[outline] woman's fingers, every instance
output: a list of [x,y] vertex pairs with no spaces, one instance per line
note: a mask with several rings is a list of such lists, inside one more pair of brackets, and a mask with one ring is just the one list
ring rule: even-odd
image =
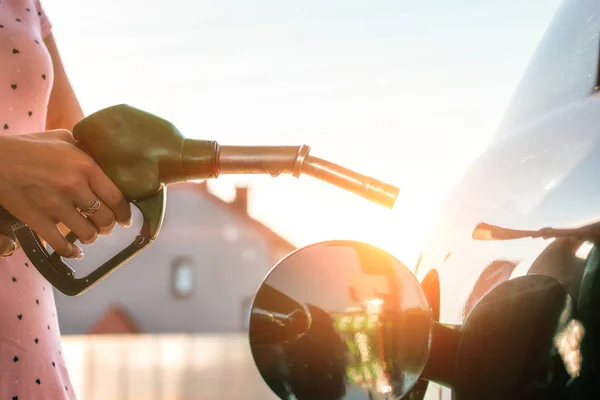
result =
[[129,203],[118,188],[104,173],[99,167],[94,167],[89,176],[89,182],[90,188],[97,196],[100,201],[113,212],[117,222],[123,226],[130,226],[132,217],[131,207]]
[[106,235],[111,233],[114,227],[116,220],[115,214],[102,201],[97,198],[90,189],[87,194],[78,196],[79,198],[75,199],[75,206],[87,217],[89,221],[93,223],[99,234]]
[[36,232],[41,237],[51,246],[54,251],[63,257],[79,259],[83,258],[83,252],[79,247],[69,242],[62,234],[55,222],[49,220],[42,215],[31,215],[31,223],[28,224],[32,230]]
[[13,240],[6,236],[2,235],[0,235],[0,257],[7,257],[13,254],[17,247],[17,244]]
[[74,233],[82,244],[91,244],[97,240],[99,232],[95,225],[82,215],[72,204],[66,203],[64,207],[60,210],[58,212],[57,218]]

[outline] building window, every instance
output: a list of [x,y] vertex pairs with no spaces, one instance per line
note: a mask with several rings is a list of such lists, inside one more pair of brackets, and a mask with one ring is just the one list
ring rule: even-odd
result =
[[192,295],[194,287],[194,271],[193,264],[190,259],[186,257],[175,259],[172,265],[172,288],[174,296],[178,298],[188,298]]

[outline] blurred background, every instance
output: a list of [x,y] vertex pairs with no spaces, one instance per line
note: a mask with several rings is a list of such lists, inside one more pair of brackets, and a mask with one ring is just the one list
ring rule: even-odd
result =
[[[84,296],[71,298],[56,294],[71,376],[80,400],[113,399],[274,399],[254,368],[246,339],[247,315],[256,287],[275,262],[297,247],[332,238],[367,241],[391,252],[412,268],[439,206],[461,173],[489,142],[521,75],[560,2],[556,0],[485,2],[473,0],[371,1],[304,0],[300,2],[218,0],[107,0],[100,2],[55,0],[43,2],[68,73],[86,114],[114,104],[127,103],[170,120],[188,137],[218,140],[222,144],[310,144],[314,154],[401,187],[398,203],[392,212],[309,178],[225,177],[209,182],[179,185],[171,190],[164,229],[155,245]],[[103,244],[124,248],[128,232],[117,232]],[[99,262],[105,253],[86,250],[86,262]]]

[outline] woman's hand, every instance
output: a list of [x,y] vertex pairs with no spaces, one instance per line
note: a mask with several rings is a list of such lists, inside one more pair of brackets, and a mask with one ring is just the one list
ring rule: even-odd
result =
[[[78,236],[80,241],[85,244],[94,242],[99,234],[107,234],[111,232],[116,221],[125,227],[131,224],[131,207],[115,184],[108,178],[92,158],[75,146],[76,141],[69,131],[60,129],[46,132],[9,136],[0,136],[0,204],[9,212],[32,229],[59,254],[64,257],[75,258],[83,258],[83,253],[79,247],[71,244],[62,234],[57,224],[62,223]],[[99,203],[99,208],[86,219],[79,210],[85,211]]]

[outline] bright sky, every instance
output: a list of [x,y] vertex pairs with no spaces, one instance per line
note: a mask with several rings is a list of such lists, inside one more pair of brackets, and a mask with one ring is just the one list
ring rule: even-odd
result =
[[171,120],[187,137],[216,139],[222,144],[310,144],[313,154],[399,186],[402,192],[393,212],[307,177],[301,179],[260,177],[244,178],[222,177],[210,184],[215,194],[231,200],[235,183],[251,183],[251,214],[299,246],[332,238],[364,240],[392,252],[408,265],[413,265],[439,206],[462,170],[487,144],[533,51],[557,8],[559,0],[452,1],[442,0],[345,0],[260,1],[230,0],[106,0],[100,1],[42,0],[51,21],[71,81],[86,113],[124,102]]

